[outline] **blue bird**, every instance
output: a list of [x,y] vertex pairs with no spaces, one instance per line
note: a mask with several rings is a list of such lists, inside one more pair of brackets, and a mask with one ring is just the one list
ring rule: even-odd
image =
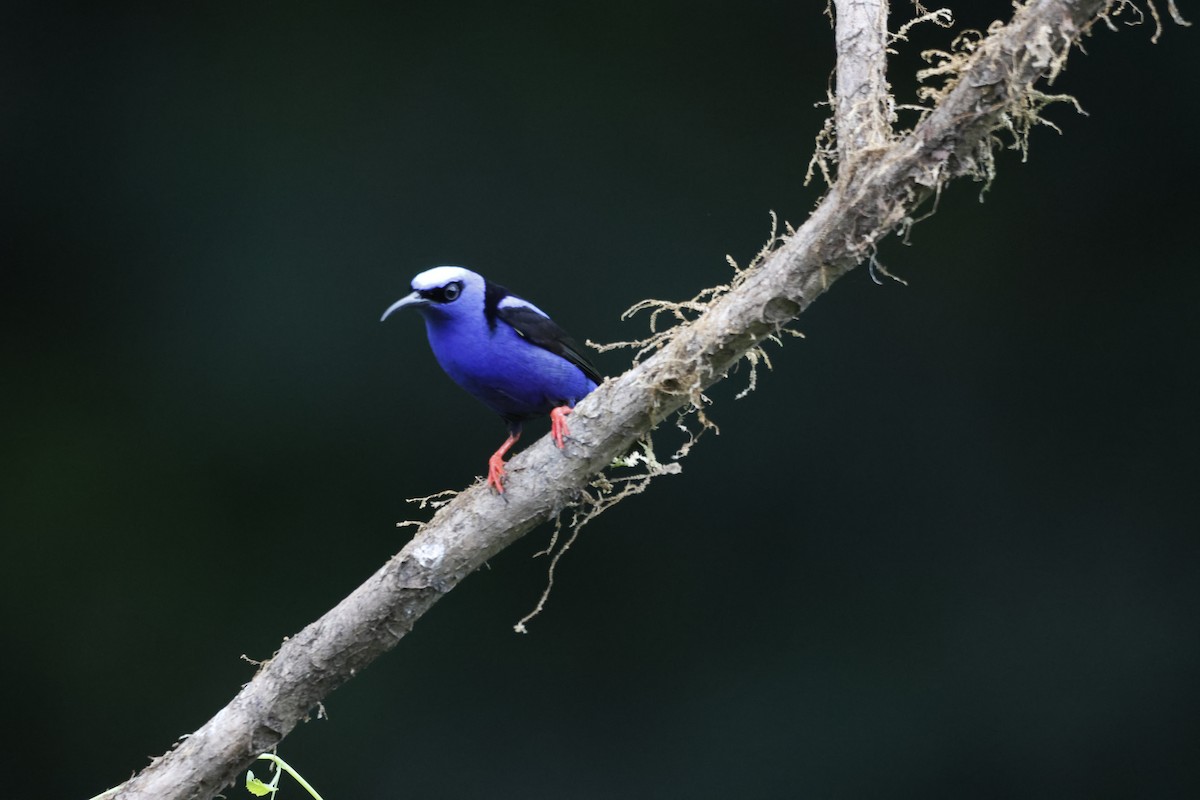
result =
[[461,266],[439,266],[416,275],[411,282],[412,293],[395,302],[383,314],[381,322],[398,309],[412,306],[424,316],[429,343],[439,364],[454,381],[502,417],[508,426],[509,436],[489,460],[487,483],[503,494],[504,456],[520,438],[523,421],[549,413],[553,440],[561,450],[564,446],[563,437],[569,433],[565,419],[578,401],[595,389],[602,379],[569,335],[536,306]]

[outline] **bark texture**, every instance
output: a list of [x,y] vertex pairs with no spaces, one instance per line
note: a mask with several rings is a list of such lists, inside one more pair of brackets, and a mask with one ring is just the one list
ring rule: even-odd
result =
[[835,110],[839,163],[847,167],[856,156],[864,155],[889,143],[894,111],[886,80],[887,31],[888,7],[886,0],[838,0],[835,4],[835,43],[837,58],[834,106]]

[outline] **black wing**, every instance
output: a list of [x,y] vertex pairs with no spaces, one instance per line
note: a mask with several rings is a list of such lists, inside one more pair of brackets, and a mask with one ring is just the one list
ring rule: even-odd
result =
[[518,306],[510,306],[497,309],[496,316],[511,327],[523,338],[531,343],[560,356],[579,368],[588,378],[598,385],[602,382],[602,377],[595,367],[581,354],[579,346],[563,329],[550,319],[526,307]]

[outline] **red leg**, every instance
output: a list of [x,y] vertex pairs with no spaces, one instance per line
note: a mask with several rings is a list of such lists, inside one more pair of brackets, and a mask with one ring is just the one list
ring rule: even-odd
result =
[[564,449],[564,437],[570,434],[566,421],[566,416],[572,413],[573,409],[569,406],[564,405],[551,410],[550,415],[551,423],[552,427],[551,432],[553,438],[559,449]]
[[499,494],[504,494],[503,479],[506,473],[504,466],[504,456],[519,439],[522,434],[518,431],[510,434],[503,444],[489,459],[488,465],[489,469],[487,481]]

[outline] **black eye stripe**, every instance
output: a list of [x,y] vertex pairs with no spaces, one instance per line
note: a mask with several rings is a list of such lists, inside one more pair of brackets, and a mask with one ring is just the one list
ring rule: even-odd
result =
[[462,291],[463,285],[462,281],[452,281],[444,286],[423,290],[419,290],[418,294],[429,301],[442,304],[452,302],[460,296]]

